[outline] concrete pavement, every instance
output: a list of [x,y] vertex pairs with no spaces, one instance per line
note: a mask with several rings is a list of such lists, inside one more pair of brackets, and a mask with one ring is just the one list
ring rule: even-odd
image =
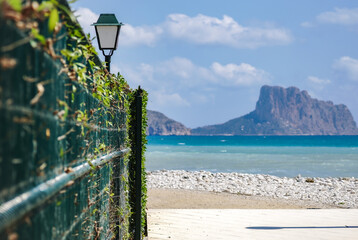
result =
[[282,239],[297,240],[315,239],[334,240],[351,240],[358,239],[358,209],[268,209],[148,209],[148,226],[149,240],[160,240],[164,239],[179,240],[206,240],[211,239],[216,240],[223,239],[227,240],[234,239],[249,239],[266,240],[273,239],[278,240]]

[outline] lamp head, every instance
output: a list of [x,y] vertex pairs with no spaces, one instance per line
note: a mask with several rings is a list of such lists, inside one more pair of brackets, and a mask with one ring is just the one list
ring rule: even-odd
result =
[[95,27],[99,49],[103,51],[104,50],[110,50],[111,54],[112,53],[114,52],[112,51],[117,49],[118,39],[120,29],[123,24],[118,22],[114,14],[100,14],[100,16],[96,23],[91,24]]

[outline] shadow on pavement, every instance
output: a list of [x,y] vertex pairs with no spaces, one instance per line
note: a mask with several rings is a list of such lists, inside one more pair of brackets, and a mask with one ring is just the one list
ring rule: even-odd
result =
[[333,226],[309,227],[284,227],[266,226],[258,226],[254,227],[246,227],[246,229],[259,230],[273,230],[290,229],[333,229],[350,228],[358,228],[358,226]]

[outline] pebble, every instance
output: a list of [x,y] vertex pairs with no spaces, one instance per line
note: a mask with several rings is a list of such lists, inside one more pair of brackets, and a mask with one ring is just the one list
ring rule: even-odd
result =
[[310,201],[329,206],[343,208],[358,208],[358,179],[354,178],[333,178],[303,177],[299,175],[293,178],[272,176],[271,175],[257,174],[227,173],[213,173],[205,171],[196,171],[192,172],[181,170],[160,170],[156,171],[147,172],[147,184],[148,188],[163,188],[180,189],[201,190],[215,192],[227,192],[235,194],[262,196],[292,200],[299,200]]

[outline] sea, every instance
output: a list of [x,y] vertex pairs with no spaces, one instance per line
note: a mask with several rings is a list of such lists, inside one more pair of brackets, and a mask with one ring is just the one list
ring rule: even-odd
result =
[[358,136],[147,136],[148,141],[146,155],[146,167],[148,171],[161,170],[176,170],[222,172],[234,172],[254,174],[267,174],[282,177],[295,177],[299,175],[303,177],[353,177],[358,178]]

